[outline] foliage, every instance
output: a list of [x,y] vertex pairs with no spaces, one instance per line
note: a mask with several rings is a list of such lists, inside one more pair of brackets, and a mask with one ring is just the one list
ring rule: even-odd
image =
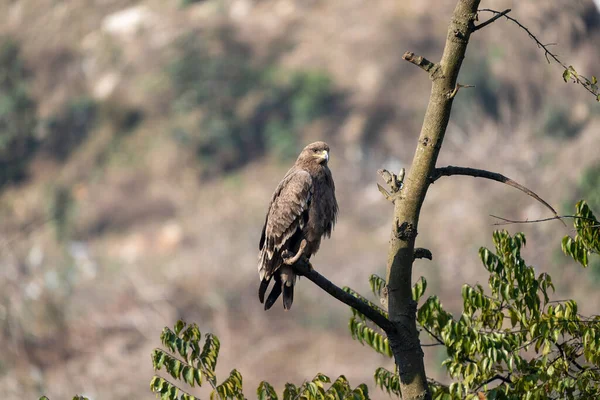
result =
[[570,256],[584,267],[588,266],[590,254],[600,254],[600,224],[586,202],[582,200],[576,204],[576,212],[574,222],[576,233],[575,237],[565,236],[562,241],[562,249],[565,254]]
[[235,39],[229,29],[221,29],[212,36],[199,41],[197,34],[185,36],[179,42],[177,46],[179,56],[169,65],[168,71],[175,97],[174,108],[179,114],[190,114],[199,109],[202,115],[199,123],[186,128],[177,127],[177,137],[185,144],[195,147],[197,157],[203,167],[206,176],[237,169],[266,151],[282,159],[289,159],[298,152],[297,138],[305,127],[316,119],[335,113],[341,99],[333,87],[331,79],[322,73],[309,71],[285,71],[275,68],[272,61],[267,61],[265,65],[254,65],[249,46]]
[[[600,281],[600,257],[588,258],[591,253],[598,253],[598,248],[594,249],[592,235],[598,235],[598,230],[594,230],[594,226],[599,224],[593,222],[596,218],[593,214],[590,209],[596,210],[600,209],[600,162],[587,168],[581,176],[576,190],[570,194],[569,204],[574,198],[585,198],[587,201],[581,201],[576,205],[575,222],[575,229],[577,234],[574,238],[564,237],[562,244],[562,249],[565,254],[571,256],[585,267],[589,267],[589,272],[592,278],[596,281]],[[581,240],[587,236],[587,240]]]
[[579,84],[585,88],[589,92],[595,96],[597,101],[600,102],[600,94],[597,77],[592,75],[591,78],[586,77],[578,73],[572,65],[570,65],[567,67],[563,65],[564,69],[563,75],[563,79],[566,83],[571,82]]
[[[86,397],[77,395],[73,397],[72,400],[90,400]],[[45,396],[41,396],[39,400],[49,400],[49,398]]]
[[38,148],[38,141],[35,135],[35,128],[37,124],[36,109],[36,103],[30,94],[28,87],[28,82],[30,77],[22,58],[19,45],[15,42],[8,38],[0,38],[0,187],[11,182],[18,182],[25,178],[27,166]]
[[577,192],[580,196],[580,198],[585,198],[590,207],[596,210],[600,209],[600,162],[586,169],[583,173],[579,181]]
[[[235,369],[231,371],[228,377],[219,384],[215,372],[220,347],[220,343],[217,337],[209,333],[205,335],[204,343],[201,347],[202,336],[196,324],[188,324],[179,320],[175,325],[173,330],[165,328],[160,336],[164,349],[160,348],[155,349],[152,355],[153,366],[156,371],[163,369],[176,381],[181,381],[192,387],[208,383],[212,388],[210,399],[244,399],[242,375]],[[332,383],[330,378],[322,374],[318,374],[310,381],[306,381],[299,386],[287,383],[282,396],[283,400],[293,399],[318,400],[357,399],[369,399],[368,390],[364,384],[352,389],[345,376],[340,376]],[[192,400],[197,398],[186,392],[166,379],[157,375],[152,378],[150,385],[152,391],[162,399],[169,399]],[[275,389],[269,383],[262,381],[257,389],[256,393],[258,398],[262,400],[274,400],[278,399]],[[324,387],[326,383],[331,383],[328,389]]]
[[[576,301],[550,301],[550,295],[555,286],[549,274],[539,274],[521,258],[521,250],[525,243],[525,237],[521,232],[512,237],[505,231],[494,232],[495,253],[483,247],[479,253],[484,266],[489,273],[489,291],[478,285],[465,285],[462,290],[464,309],[458,319],[446,311],[436,295],[429,297],[418,310],[417,323],[434,341],[434,345],[444,346],[448,352],[443,364],[454,382],[448,386],[433,381],[430,385],[434,399],[552,399],[597,398],[600,394],[600,317],[596,316],[590,318],[579,315]],[[587,250],[600,248],[598,225],[585,203],[579,203],[578,212],[584,218],[575,220],[579,241]],[[399,375],[379,367],[375,372],[376,385],[390,394],[400,395]],[[374,341],[372,331],[356,328],[357,315],[354,311],[350,324],[353,337],[362,343],[366,343],[382,354],[380,343],[387,343],[381,332]],[[373,276],[370,280],[374,294],[379,298],[386,283],[381,277]],[[426,289],[426,281],[422,278],[413,288],[413,298],[418,301]],[[368,321],[362,316],[360,323],[365,325]]]
[[[360,343],[369,346],[379,353],[391,357],[393,355],[387,338],[382,333],[368,325],[368,318],[361,313],[354,309],[351,309],[353,315],[350,320],[349,327],[352,337]],[[362,300],[387,318],[388,316],[387,312],[346,286],[344,290],[350,294]]]

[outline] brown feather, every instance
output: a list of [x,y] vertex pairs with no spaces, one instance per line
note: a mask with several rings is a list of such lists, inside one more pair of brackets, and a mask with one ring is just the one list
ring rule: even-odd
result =
[[322,236],[330,236],[336,221],[338,208],[335,196],[335,186],[327,163],[329,147],[323,142],[315,142],[305,147],[294,165],[285,175],[273,194],[265,220],[259,244],[259,259],[258,268],[260,280],[259,298],[262,304],[270,279],[275,276],[275,285],[265,304],[267,310],[283,291],[284,308],[289,309],[293,301],[293,290],[296,280],[296,276],[290,267],[281,268],[283,263],[282,253],[287,250],[293,254],[297,254],[301,240],[306,239],[307,245],[303,253],[308,259],[319,250]]

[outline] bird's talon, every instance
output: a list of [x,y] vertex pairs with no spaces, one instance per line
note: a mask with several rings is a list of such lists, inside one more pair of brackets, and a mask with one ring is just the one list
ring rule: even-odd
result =
[[293,257],[289,256],[291,257],[282,257],[284,265],[293,265],[295,263],[293,259]]
[[284,250],[281,255],[282,258],[285,262],[285,260],[293,257],[293,254],[288,250]]

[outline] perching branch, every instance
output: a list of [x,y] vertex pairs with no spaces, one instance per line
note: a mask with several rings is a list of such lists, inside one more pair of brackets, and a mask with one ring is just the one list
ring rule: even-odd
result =
[[461,175],[484,178],[504,183],[521,191],[532,197],[549,209],[555,215],[554,219],[560,219],[557,213],[552,206],[551,206],[534,192],[509,178],[501,174],[484,170],[465,167],[447,166],[449,167],[436,168],[433,172],[430,178],[431,183],[433,183],[438,179],[443,176]]
[[512,11],[511,9],[507,9],[507,10],[497,14],[488,20],[478,25],[473,28],[473,32],[474,32],[485,27],[490,24],[494,22],[498,19]]
[[305,277],[314,283],[333,297],[353,308],[364,315],[382,329],[387,334],[396,332],[396,327],[384,316],[375,310],[362,300],[344,291],[312,268],[311,265],[302,258],[292,266],[297,274]]

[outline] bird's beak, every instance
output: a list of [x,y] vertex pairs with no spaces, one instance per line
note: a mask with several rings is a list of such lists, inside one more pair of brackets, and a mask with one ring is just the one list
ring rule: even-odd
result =
[[327,150],[323,150],[322,154],[322,158],[327,162],[329,159],[329,152]]

